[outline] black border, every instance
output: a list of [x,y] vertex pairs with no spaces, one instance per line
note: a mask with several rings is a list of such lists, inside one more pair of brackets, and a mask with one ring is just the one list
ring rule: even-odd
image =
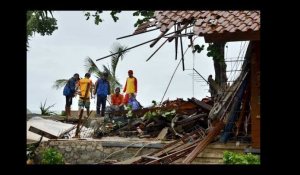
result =
[[[13,81],[17,85],[12,87],[12,94],[17,96],[12,98],[8,93],[9,104],[8,113],[9,116],[14,115],[13,119],[8,118],[8,123],[17,123],[18,125],[14,125],[14,129],[6,133],[7,137],[8,147],[13,149],[8,158],[13,173],[40,174],[49,173],[53,174],[55,172],[75,174],[97,173],[136,174],[165,174],[208,173],[213,174],[217,173],[234,174],[239,173],[244,174],[265,173],[270,171],[270,169],[279,168],[274,165],[279,165],[275,159],[271,158],[273,153],[271,147],[276,143],[273,132],[274,127],[269,121],[272,115],[269,113],[273,107],[274,101],[269,101],[273,99],[274,91],[274,86],[269,83],[276,82],[276,78],[272,73],[275,69],[270,66],[267,59],[271,57],[270,54],[274,48],[268,46],[270,42],[275,42],[275,38],[267,38],[275,31],[269,26],[275,21],[270,13],[271,7],[267,8],[259,3],[255,3],[255,1],[248,1],[248,4],[241,4],[236,1],[228,1],[220,3],[215,1],[207,2],[187,2],[186,4],[180,3],[174,1],[165,3],[161,2],[149,1],[146,3],[139,1],[131,2],[119,2],[103,5],[107,2],[98,2],[99,4],[90,2],[68,1],[63,4],[59,0],[55,5],[54,1],[42,4],[39,0],[35,2],[26,2],[24,6],[16,6],[14,13],[10,13],[10,18],[6,24],[10,33],[13,32],[13,37],[7,42],[11,49],[9,52],[12,58],[10,64],[14,63],[16,72],[17,81]],[[261,165],[257,166],[230,166],[222,165],[218,166],[180,165],[136,166],[127,165],[123,166],[90,166],[86,165],[54,166],[37,165],[29,166],[25,164],[26,160],[26,119],[25,114],[26,108],[26,95],[27,97],[26,85],[26,10],[36,9],[41,10],[45,9],[50,10],[89,10],[100,9],[104,10],[117,9],[131,10],[140,9],[147,9],[168,10],[172,9],[181,10],[213,9],[226,10],[257,10],[261,10],[261,68],[261,94],[261,125],[261,136],[262,140],[261,151]],[[14,122],[14,118],[19,118],[15,121]],[[14,145],[15,147],[9,146]]]

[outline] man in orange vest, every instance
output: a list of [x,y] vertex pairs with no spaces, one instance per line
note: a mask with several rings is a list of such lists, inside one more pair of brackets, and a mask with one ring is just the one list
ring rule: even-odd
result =
[[115,111],[123,110],[124,109],[123,102],[123,96],[124,95],[120,94],[120,88],[118,87],[116,88],[115,89],[115,94],[111,95],[111,109]]
[[126,82],[123,92],[127,93],[126,94],[124,100],[124,104],[127,105],[128,103],[129,98],[129,94],[134,93],[136,97],[137,89],[137,81],[136,77],[133,76],[133,71],[131,70],[128,71],[128,76],[129,76],[126,81]]

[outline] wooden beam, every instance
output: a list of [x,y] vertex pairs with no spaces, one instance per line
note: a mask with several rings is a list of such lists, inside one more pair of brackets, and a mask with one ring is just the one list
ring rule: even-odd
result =
[[30,131],[39,135],[46,137],[50,139],[57,139],[58,137],[54,135],[42,130],[32,126],[30,126],[29,131]]
[[257,31],[253,32],[234,32],[232,33],[228,32],[220,33],[208,34],[204,35],[204,38],[206,43],[219,42],[239,41],[256,40],[260,40],[260,31]]
[[166,136],[168,132],[168,127],[164,127],[166,128],[163,128],[159,134],[156,139],[158,140],[162,140],[165,139]]
[[225,126],[224,125],[223,121],[221,121],[213,128],[212,129],[204,139],[198,143],[198,144],[190,153],[183,161],[182,163],[186,164],[190,164],[197,156],[199,153],[203,151],[206,147],[214,138],[216,136],[220,133],[221,129]]
[[134,157],[121,162],[113,163],[116,164],[132,164],[132,163],[137,161],[141,159],[141,156],[137,156],[139,157]]
[[212,109],[212,106],[205,103],[205,102],[197,100],[196,98],[192,98],[193,103],[194,102],[202,108],[209,111]]

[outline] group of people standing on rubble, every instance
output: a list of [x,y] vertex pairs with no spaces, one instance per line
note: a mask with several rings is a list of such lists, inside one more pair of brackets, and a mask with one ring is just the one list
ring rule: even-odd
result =
[[106,102],[110,96],[111,105],[110,106],[111,110],[116,111],[124,110],[126,108],[130,106],[132,110],[136,110],[142,107],[136,99],[137,91],[137,78],[133,76],[133,71],[129,69],[128,73],[128,77],[125,84],[123,91],[126,94],[124,95],[120,93],[120,87],[115,87],[115,93],[111,94],[110,89],[110,84],[108,80],[108,73],[104,72],[101,77],[97,79],[94,85],[90,77],[91,77],[90,73],[86,73],[84,77],[80,79],[78,73],[75,73],[73,77],[69,79],[63,90],[63,95],[66,96],[66,103],[65,108],[67,119],[71,116],[71,111],[72,99],[77,95],[79,96],[78,107],[78,112],[82,111],[85,107],[88,116],[90,112],[90,99],[97,97],[96,110],[97,115],[104,117],[106,109]]

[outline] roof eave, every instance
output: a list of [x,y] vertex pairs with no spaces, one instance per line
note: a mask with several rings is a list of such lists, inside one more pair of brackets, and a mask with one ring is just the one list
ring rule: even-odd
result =
[[206,43],[219,42],[223,42],[240,41],[246,41],[250,40],[251,41],[260,40],[260,31],[251,31],[247,32],[232,32],[234,33],[228,32],[221,33],[205,34],[203,35]]

